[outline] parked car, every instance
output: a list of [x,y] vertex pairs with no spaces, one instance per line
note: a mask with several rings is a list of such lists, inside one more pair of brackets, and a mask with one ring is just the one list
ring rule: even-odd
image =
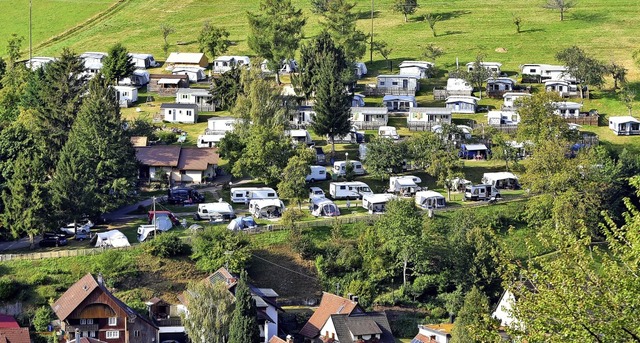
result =
[[168,195],[167,200],[169,204],[186,204],[201,203],[205,201],[205,197],[197,191],[193,189],[189,188],[174,188],[168,190]]
[[43,239],[39,242],[39,246],[42,247],[53,247],[64,246],[68,244],[68,242],[64,234],[52,233],[44,233],[43,235]]
[[77,228],[78,229],[74,228],[74,222],[70,223],[65,226],[60,228],[60,232],[61,231],[68,236],[72,236],[75,234],[79,233],[83,233],[88,234],[93,226],[94,226],[94,224],[91,220],[85,219],[87,220],[83,220],[76,222]]

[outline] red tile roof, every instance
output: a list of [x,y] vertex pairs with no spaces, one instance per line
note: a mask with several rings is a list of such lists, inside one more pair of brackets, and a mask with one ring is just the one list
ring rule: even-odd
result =
[[177,168],[181,170],[201,170],[203,171],[207,169],[209,165],[217,165],[219,156],[216,148],[182,148],[178,162]]
[[419,334],[416,335],[412,341],[412,343],[431,343],[436,341],[432,341],[431,338],[419,333]]
[[28,328],[2,328],[0,331],[0,343],[31,343],[31,341]]
[[14,317],[9,315],[0,314],[0,328],[19,328],[19,325]]
[[77,306],[89,296],[99,285],[95,279],[91,274],[87,274],[73,285],[52,305],[52,309],[59,319],[63,321],[75,310]]
[[286,341],[282,339],[277,336],[272,336],[269,341],[268,343],[287,343]]
[[176,167],[179,161],[181,148],[180,146],[163,145],[157,145],[153,146],[136,147],[136,158],[142,165],[158,167]]
[[304,336],[310,338],[314,338],[319,335],[321,328],[332,314],[350,314],[356,309],[360,309],[357,303],[348,299],[329,293],[323,292],[323,294],[320,305],[316,310],[308,321],[300,331],[299,333]]

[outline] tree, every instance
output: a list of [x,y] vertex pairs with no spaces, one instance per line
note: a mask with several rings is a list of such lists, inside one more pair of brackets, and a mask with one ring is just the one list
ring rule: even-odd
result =
[[210,92],[212,96],[213,105],[219,106],[223,111],[234,107],[238,96],[242,93],[241,74],[241,69],[235,66],[233,66],[230,70],[221,74],[218,78],[213,78]]
[[458,314],[451,336],[451,343],[458,343],[493,342],[501,342],[504,340],[497,334],[497,325],[490,316],[490,311],[488,298],[477,287],[473,287],[465,296],[463,305]]
[[227,286],[224,282],[219,281],[215,283],[205,282],[190,283],[185,293],[185,299],[188,304],[188,316],[185,312],[181,315],[185,331],[189,337],[190,341],[197,343],[226,343],[228,336],[234,309],[233,298],[232,294],[228,291]]
[[160,30],[164,41],[163,50],[166,56],[168,54],[169,44],[167,39],[170,34],[175,33],[175,28],[166,23],[162,23],[161,25],[160,23]]
[[495,147],[492,151],[492,158],[500,159],[505,161],[505,170],[508,171],[510,170],[509,163],[512,163],[512,169],[517,165],[519,160],[518,151],[510,142],[509,138],[504,133],[500,133],[493,136],[492,140]]
[[237,272],[243,270],[248,264],[251,258],[250,242],[246,234],[232,232],[225,227],[209,227],[197,233],[193,239],[192,252],[191,258],[196,261],[196,266],[199,270],[210,273],[224,266],[231,272]]
[[289,199],[298,203],[300,209],[302,201],[308,197],[308,191],[306,185],[306,177],[310,172],[309,166],[314,159],[313,150],[304,147],[298,149],[293,157],[290,158],[285,168],[284,168],[281,180],[278,184],[278,190],[279,194],[282,198]]
[[429,43],[424,49],[422,55],[423,56],[430,60],[435,64],[437,58],[438,58],[444,55],[444,50],[441,48],[437,46],[432,43]]
[[521,120],[518,126],[517,135],[519,141],[532,141],[534,145],[560,136],[567,138],[570,133],[567,124],[559,115],[555,114],[555,108],[554,103],[562,100],[557,94],[549,92],[544,92],[518,100],[519,112]]
[[276,71],[276,82],[280,85],[279,72],[282,62],[286,59],[293,58],[301,40],[304,37],[302,29],[306,22],[301,10],[295,8],[290,0],[262,0],[260,7],[261,13],[248,13],[249,26],[251,31],[248,38],[249,47],[260,56],[267,60],[267,67],[271,70]]
[[547,2],[543,7],[543,8],[552,10],[556,10],[559,11],[561,20],[562,22],[564,19],[564,14],[570,9],[574,7],[575,7],[575,1],[571,0],[547,0]]
[[636,95],[637,94],[635,90],[627,86],[626,86],[620,90],[619,94],[620,100],[624,103],[628,110],[628,115],[632,115],[633,102],[634,102]]
[[130,76],[136,68],[134,63],[126,48],[121,43],[117,43],[111,47],[108,54],[103,63],[102,72],[107,82],[115,84],[121,79]]
[[379,40],[374,42],[373,43],[373,50],[378,52],[388,63],[390,71],[394,70],[393,69],[393,66],[391,61],[389,60],[389,56],[393,49],[392,49],[388,47],[386,42]]
[[322,136],[328,135],[332,145],[332,156],[335,151],[335,137],[347,134],[351,129],[351,96],[348,94],[344,85],[338,77],[338,67],[337,62],[328,56],[324,56],[319,62],[317,73],[316,96],[316,101],[314,107],[316,114],[311,127],[316,134]]
[[39,332],[43,332],[47,330],[47,326],[50,324],[53,319],[53,314],[49,306],[40,306],[35,312],[32,322],[35,330]]
[[214,58],[219,55],[226,52],[231,44],[231,42],[228,38],[229,36],[229,32],[223,28],[213,27],[208,20],[207,22],[205,22],[201,31],[198,37],[199,48],[201,52],[208,53]]
[[311,0],[311,12],[315,14],[319,14],[321,15],[325,13],[328,9],[328,6],[329,0]]
[[463,74],[465,80],[469,82],[472,86],[479,90],[480,100],[482,97],[482,91],[484,83],[490,78],[497,76],[483,65],[483,55],[477,55],[471,70]]
[[408,15],[411,14],[415,13],[418,7],[419,7],[417,1],[418,0],[395,0],[395,1],[392,8],[393,11],[398,12],[403,14],[405,23],[408,22]]
[[424,19],[428,24],[432,32],[433,36],[433,37],[437,37],[437,34],[435,28],[436,24],[443,19],[441,15],[434,14],[430,13],[426,13],[428,14],[424,15]]
[[357,29],[357,23],[358,15],[352,11],[356,3],[349,3],[348,0],[333,0],[329,2],[328,10],[324,14],[324,20],[321,24],[325,30],[329,33],[336,45],[343,50],[346,60],[350,63],[356,62],[363,57],[366,52],[366,44],[368,36],[361,31]]
[[256,305],[249,288],[247,278],[248,278],[246,270],[243,270],[240,275],[240,278],[236,286],[235,293],[235,306],[229,332],[229,343],[260,343],[260,334],[256,318],[257,314]]
[[623,66],[613,61],[610,64],[605,66],[607,71],[612,77],[614,81],[614,90],[618,89],[618,85],[626,83],[626,81],[627,69]]
[[407,154],[407,145],[403,142],[395,142],[391,139],[387,138],[375,137],[367,145],[367,152],[366,157],[363,161],[369,174],[382,180],[384,179],[388,179],[391,174],[397,174],[402,172],[403,168],[404,159]]
[[514,13],[512,16],[512,19],[513,23],[516,27],[516,33],[521,33],[521,28],[524,20],[520,16],[516,16]]
[[24,41],[24,37],[18,35],[14,33],[12,34],[7,43],[7,51],[9,66],[9,68],[13,68],[19,59],[21,55],[21,46]]
[[576,46],[572,46],[556,52],[556,59],[564,63],[567,69],[567,74],[575,77],[577,82],[580,87],[580,92],[581,98],[584,98],[584,89],[583,85],[587,85],[599,87],[604,84],[604,75],[606,72],[606,66],[601,62],[596,59],[589,56],[580,48]]

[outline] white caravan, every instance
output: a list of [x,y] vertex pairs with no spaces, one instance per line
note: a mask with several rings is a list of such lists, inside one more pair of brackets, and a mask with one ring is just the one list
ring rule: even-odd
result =
[[315,197],[311,199],[310,209],[312,215],[316,217],[325,216],[332,217],[340,215],[340,211],[337,205],[332,201],[324,197]]
[[275,198],[276,199],[254,199],[249,202],[249,212],[256,218],[266,218],[268,219],[281,217],[283,212],[285,209],[284,203],[279,199]]
[[211,148],[216,146],[216,144],[220,142],[224,137],[226,133],[222,133],[224,134],[211,134],[199,135],[197,139],[197,147],[200,148]]
[[331,182],[329,186],[329,193],[333,199],[359,199],[365,195],[373,194],[369,186],[362,182],[355,181],[351,182]]
[[411,196],[422,189],[419,185],[416,185],[422,181],[419,177],[410,175],[406,175],[404,176],[394,176],[390,177],[389,183],[389,187],[388,192],[393,193],[399,193],[404,196]]
[[146,240],[150,235],[154,235],[155,231],[164,232],[169,230],[174,226],[169,216],[161,216],[159,215],[154,218],[155,224],[144,225],[140,225],[137,230],[138,238],[137,236],[138,241],[142,242]]
[[195,215],[195,220],[206,220],[213,221],[217,222],[228,221],[236,217],[234,210],[230,204],[221,199],[216,203],[208,203],[198,204],[198,209]]
[[234,203],[245,203],[251,200],[256,199],[279,199],[276,191],[271,188],[263,187],[241,187],[237,188],[231,188],[231,201]]
[[[333,167],[333,171],[335,175],[340,176],[344,176],[346,173],[346,167],[347,161],[335,161]],[[359,161],[350,160],[349,163],[351,163],[354,169],[353,170],[356,176],[357,175],[364,175],[365,171],[361,162]]]
[[386,138],[390,138],[396,140],[398,140],[400,137],[397,132],[396,128],[392,126],[382,126],[378,128],[378,133],[379,137]]
[[508,172],[496,172],[494,173],[484,173],[481,182],[487,184],[494,186],[499,189],[515,189],[519,188],[518,177],[512,173]]
[[372,194],[363,196],[362,201],[362,207],[368,210],[369,214],[384,213],[385,211],[386,203],[392,200],[398,198],[392,194],[385,193],[383,194]]
[[465,190],[465,200],[470,200],[474,201],[483,200],[489,200],[494,199],[502,197],[501,196],[497,188],[491,185],[482,184],[480,185],[467,186]]
[[415,204],[419,207],[423,209],[428,209],[443,208],[446,204],[445,197],[441,194],[434,191],[430,191],[420,191],[415,194]]
[[328,173],[326,172],[326,168],[323,166],[310,166],[310,172],[311,173],[306,176],[306,181],[312,183],[318,181],[326,180],[330,177]]

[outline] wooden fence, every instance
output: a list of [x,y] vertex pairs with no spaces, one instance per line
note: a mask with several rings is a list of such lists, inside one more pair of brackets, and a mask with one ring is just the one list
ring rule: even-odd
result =
[[81,256],[86,256],[99,254],[107,250],[117,249],[118,250],[124,250],[132,248],[130,245],[129,247],[115,248],[100,248],[82,249],[64,250],[44,252],[29,253],[17,254],[4,254],[0,255],[0,262],[15,260],[34,260],[50,258],[70,257]]

